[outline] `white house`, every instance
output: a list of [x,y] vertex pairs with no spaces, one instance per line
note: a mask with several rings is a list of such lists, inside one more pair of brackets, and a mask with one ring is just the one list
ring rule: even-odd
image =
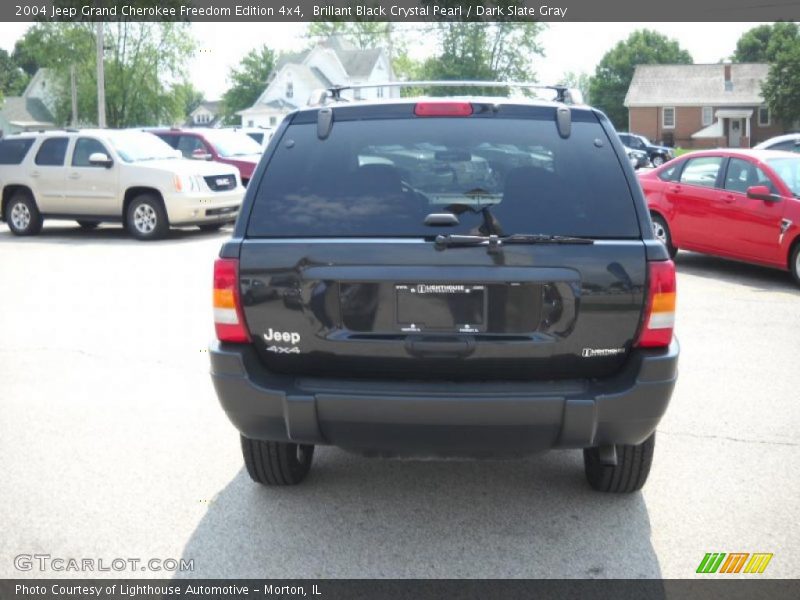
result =
[[218,125],[219,117],[219,101],[203,101],[190,113],[187,125],[191,126],[214,127]]
[[51,129],[56,126],[54,115],[56,107],[56,94],[53,88],[55,84],[48,69],[40,68],[31,79],[22,95],[14,97],[10,96],[0,103],[0,136],[21,131]]
[[[306,105],[313,91],[335,85],[346,85],[387,82],[395,79],[388,54],[383,48],[360,49],[336,37],[331,37],[306,52],[284,56],[279,60],[266,88],[252,107],[239,112],[242,126],[274,128],[286,114],[299,107]],[[342,93],[342,97],[353,99],[363,99],[399,96],[399,89],[394,87],[377,87],[360,90],[349,90]]]

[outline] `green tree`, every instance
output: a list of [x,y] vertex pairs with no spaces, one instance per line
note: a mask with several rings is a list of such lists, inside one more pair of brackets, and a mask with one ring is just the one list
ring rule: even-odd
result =
[[390,40],[395,24],[388,22],[381,22],[366,20],[346,22],[335,20],[315,22],[310,23],[306,36],[315,42],[333,36],[341,37],[360,49],[365,49],[390,45]]
[[12,55],[14,63],[26,73],[31,78],[41,66],[40,61],[43,58],[41,50],[42,47],[48,37],[48,28],[35,27],[28,30],[24,36],[16,41]]
[[564,73],[561,83],[571,88],[577,88],[583,96],[583,101],[587,104],[591,104],[590,90],[591,76],[587,73],[583,72],[577,73],[570,71]]
[[604,111],[617,128],[624,128],[627,122],[627,112],[624,106],[624,100],[637,64],[689,64],[693,62],[690,54],[676,42],[655,31],[644,29],[635,31],[625,40],[618,43],[604,55],[597,66],[589,88],[589,93],[593,105]]
[[241,61],[238,67],[232,70],[228,78],[231,85],[222,98],[222,112],[225,123],[231,124],[237,121],[236,112],[252,106],[267,86],[269,76],[273,70],[276,62],[276,56],[273,50],[264,45],[249,52]]
[[777,120],[787,129],[791,127],[800,120],[800,43],[796,42],[777,52],[772,63],[766,80],[762,86],[762,94],[767,104]]
[[732,57],[733,62],[764,62],[773,63],[780,51],[798,42],[798,25],[792,22],[776,22],[778,23],[761,25],[751,29],[744,33],[737,42],[736,49]]
[[[440,22],[437,27],[440,51],[437,55],[426,60],[421,70],[424,79],[448,80],[536,81],[536,73],[533,67],[533,57],[544,55],[538,37],[544,26],[538,23],[526,22]],[[446,92],[443,90],[430,90],[433,94]],[[458,92],[450,88],[446,93]],[[482,90],[487,94],[491,90]]]
[[12,58],[5,49],[0,48],[0,99],[2,95],[11,96],[20,95],[27,84],[29,79],[26,73],[15,64]]
[[[194,43],[187,23],[152,23],[123,21],[105,24],[104,59],[107,126],[114,128],[175,123],[184,116],[184,100],[179,86],[184,83],[184,68],[194,49]],[[70,68],[75,67],[79,118],[80,122],[95,122],[97,113],[96,74],[96,54],[94,25],[90,23],[36,23],[16,45],[15,55],[24,69],[46,67],[51,70],[54,87],[57,121],[66,123],[71,113]]]
[[733,57],[735,62],[765,62],[770,63],[767,79],[762,85],[762,94],[774,117],[787,128],[791,127],[800,117],[800,29],[797,24],[790,22],[779,22],[772,24],[760,25],[745,32],[738,41]]
[[203,92],[194,87],[192,83],[186,81],[175,85],[174,88],[175,95],[180,99],[183,115],[188,117],[188,115],[196,109],[205,99]]

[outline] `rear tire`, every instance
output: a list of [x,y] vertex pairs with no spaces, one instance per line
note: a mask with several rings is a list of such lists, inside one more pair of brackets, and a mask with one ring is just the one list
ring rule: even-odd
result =
[[5,208],[5,218],[11,232],[16,235],[21,236],[37,235],[41,230],[42,226],[42,218],[34,200],[29,193],[22,191],[16,191],[12,195],[8,203]]
[[662,165],[666,162],[664,157],[661,155],[655,155],[651,160],[653,167],[657,168],[658,167]]
[[281,486],[298,484],[304,480],[310,469],[314,452],[314,446],[282,442],[271,442],[251,439],[241,436],[241,444],[245,465],[248,473],[252,480],[263,485],[274,485]]
[[91,221],[83,221],[79,220],[77,221],[82,230],[92,230],[98,227],[99,226],[99,222]]
[[671,232],[665,220],[661,216],[654,214],[651,215],[653,228],[653,233],[656,239],[662,242],[667,248],[670,258],[674,258],[678,250],[672,243]]
[[791,253],[789,263],[789,269],[791,273],[796,284],[800,285],[800,241],[794,244],[795,245]]
[[128,230],[132,236],[140,240],[152,240],[164,238],[169,229],[167,216],[160,199],[152,194],[141,194],[133,199],[127,208],[126,221]]
[[607,465],[600,462],[599,452],[598,448],[590,448],[584,449],[584,456],[585,474],[590,486],[597,491],[612,493],[630,493],[640,490],[646,482],[652,465],[655,443],[655,433],[639,445],[616,445],[617,465]]

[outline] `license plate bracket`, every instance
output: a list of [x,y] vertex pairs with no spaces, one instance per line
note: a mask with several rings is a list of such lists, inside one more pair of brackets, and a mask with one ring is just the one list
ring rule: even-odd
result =
[[479,333],[485,331],[487,319],[487,286],[482,284],[444,283],[399,283],[395,285],[396,309],[396,326],[402,332],[420,332],[429,331],[459,333]]

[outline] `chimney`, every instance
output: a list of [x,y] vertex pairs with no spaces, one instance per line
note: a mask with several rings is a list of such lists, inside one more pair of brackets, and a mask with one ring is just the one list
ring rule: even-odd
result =
[[726,61],[723,63],[724,71],[724,87],[725,91],[733,91],[733,83],[731,77],[731,65],[730,61]]

